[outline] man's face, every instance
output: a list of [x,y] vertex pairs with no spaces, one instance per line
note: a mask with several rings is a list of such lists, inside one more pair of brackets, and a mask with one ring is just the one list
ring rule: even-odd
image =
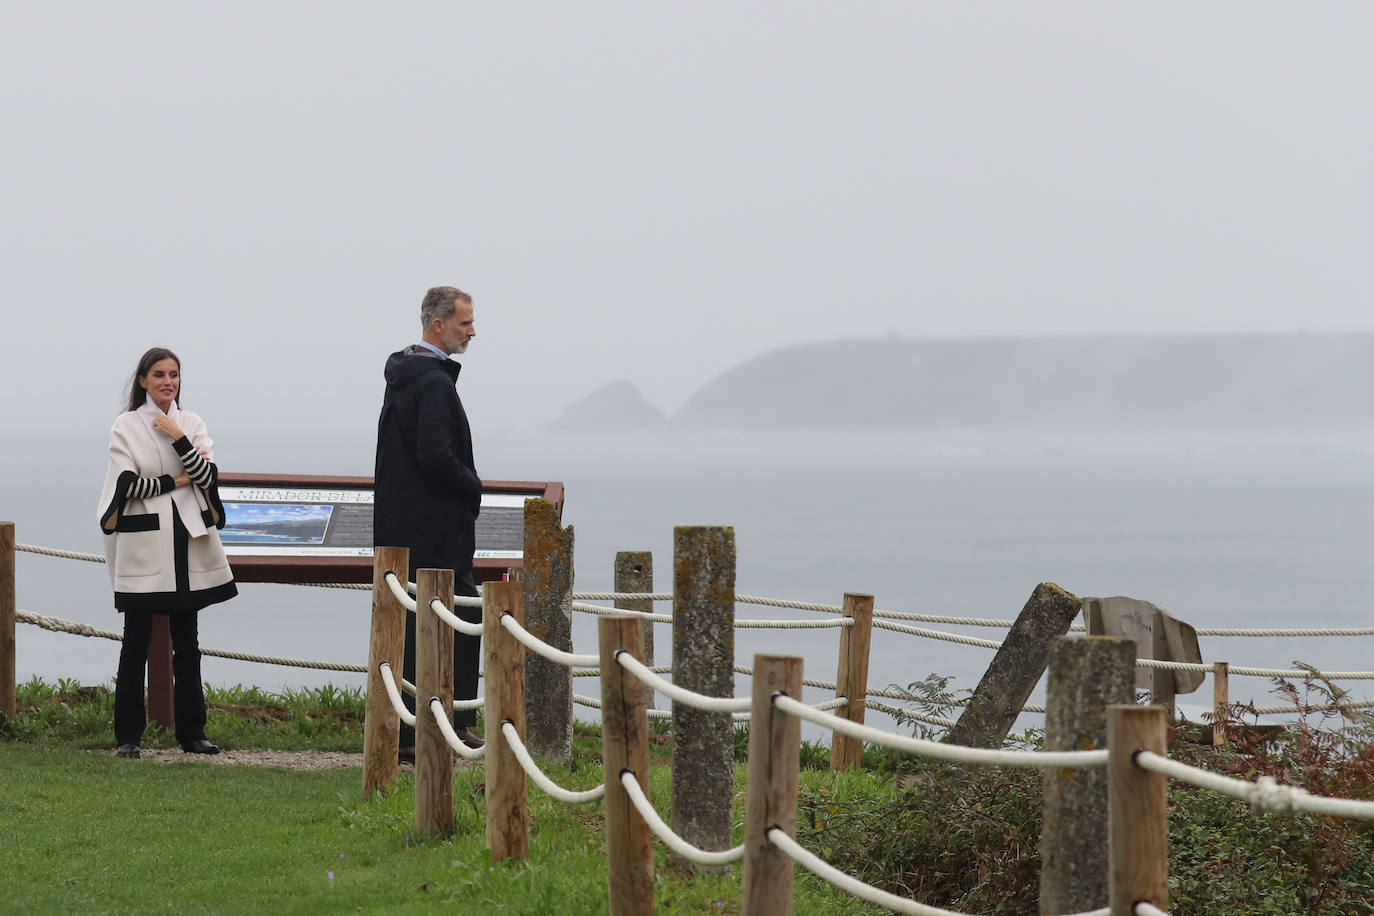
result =
[[442,348],[450,354],[461,354],[466,351],[469,341],[476,336],[472,303],[460,299],[455,304],[454,314],[447,320],[436,320]]

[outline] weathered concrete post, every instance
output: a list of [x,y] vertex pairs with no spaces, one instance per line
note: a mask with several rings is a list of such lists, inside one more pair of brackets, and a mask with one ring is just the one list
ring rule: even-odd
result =
[[487,582],[483,588],[484,659],[485,689],[486,838],[493,862],[528,858],[527,777],[502,730],[502,724],[509,721],[522,736],[526,733],[524,684],[526,648],[500,624],[502,616],[508,614],[524,627],[522,582]]
[[371,622],[364,731],[364,755],[363,796],[369,800],[378,791],[385,793],[398,777],[399,718],[391,703],[378,669],[382,663],[390,663],[392,671],[401,671],[405,628],[407,611],[392,592],[384,578],[389,571],[404,579],[408,570],[408,547],[382,547],[375,548]]
[[976,747],[998,748],[1005,739],[1025,703],[1047,667],[1050,647],[1055,639],[1066,634],[1080,608],[1080,599],[1052,583],[1041,583],[1036,587],[976,688],[969,704],[945,739],[950,743]]
[[13,522],[3,520],[0,524],[0,714],[12,720],[17,714],[16,623],[17,619],[16,588],[15,526]]
[[[1091,911],[1103,906],[1109,895],[1108,829],[1103,813],[1108,807],[1108,780],[1105,768],[1069,768],[1043,771],[1042,830],[1040,845],[1041,867],[1039,911],[1042,916]],[[1046,751],[1094,750],[1107,747],[1107,706],[1132,703],[1133,695],[1135,650],[1131,641],[1108,637],[1058,638],[1050,654],[1045,741]]]
[[1168,888],[1167,781],[1165,776],[1142,769],[1135,764],[1134,755],[1139,750],[1147,750],[1163,756],[1166,752],[1167,724],[1166,712],[1162,707],[1129,705],[1108,707],[1110,874],[1109,906],[1112,916],[1133,916],[1135,902],[1143,901],[1168,912]]
[[453,606],[453,569],[416,569],[416,726],[415,826],[417,834],[447,836],[453,833],[453,769],[452,754],[430,704],[430,697],[439,697],[445,716],[451,715],[454,679],[454,631],[435,614],[431,604],[436,597],[442,606],[451,611]]
[[[853,622],[841,630],[837,675],[836,698],[846,698],[848,703],[835,714],[860,725],[865,721],[869,663],[874,602],[873,595],[845,593],[843,606],[844,616]],[[832,732],[831,769],[862,769],[863,743],[861,739]]]
[[[621,551],[616,554],[614,569],[614,591],[618,593],[651,593],[653,589],[653,574],[652,553],[648,551]],[[643,663],[648,667],[654,667],[654,623],[644,620]],[[614,604],[615,608],[652,614],[655,602],[648,599],[617,599]],[[653,692],[647,692],[648,708],[654,708]]]
[[771,916],[792,913],[794,877],[794,862],[767,838],[767,831],[775,825],[795,840],[799,780],[800,720],[773,707],[772,696],[778,692],[801,702],[802,696],[803,659],[759,654],[754,659],[754,668],[749,745],[741,908],[743,916]]
[[[734,608],[736,552],[733,528],[681,526],[674,528],[673,680],[678,686],[711,697],[730,697],[734,690]],[[674,775],[671,809],[672,829],[691,844],[711,851],[731,846],[733,787],[733,726],[731,714],[706,712],[675,701],[672,708],[673,757]],[[683,863],[702,871],[712,867]]]
[[[524,509],[524,557],[521,575],[526,628],[545,643],[565,652],[572,652],[572,611],[574,532],[572,527],[561,528],[557,504],[545,499],[526,499]],[[525,661],[526,742],[530,749],[558,762],[567,763],[571,758],[573,732],[572,669],[562,664],[532,653]]]
[[652,835],[649,825],[635,809],[619,777],[626,771],[631,771],[647,797],[649,789],[648,727],[645,700],[649,690],[615,660],[620,651],[643,663],[641,641],[643,631],[640,620],[628,617],[602,616],[598,621],[602,695],[603,772],[609,909],[613,916],[652,916],[655,904]]

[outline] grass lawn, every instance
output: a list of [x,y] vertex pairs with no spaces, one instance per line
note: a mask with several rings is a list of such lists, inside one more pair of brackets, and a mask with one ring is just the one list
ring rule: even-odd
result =
[[[83,705],[108,706],[108,695],[80,697],[30,686],[30,706],[0,743],[0,846],[7,860],[0,872],[0,912],[7,914],[104,913],[341,913],[345,912],[607,914],[602,803],[573,806],[552,800],[531,786],[530,858],[491,866],[483,838],[482,767],[455,774],[455,836],[448,840],[417,840],[413,833],[413,776],[405,773],[390,795],[362,802],[360,768],[302,771],[252,766],[216,766],[190,756],[174,763],[115,758],[100,713]],[[701,876],[675,867],[656,841],[657,913],[738,913],[741,868]],[[223,709],[211,713],[211,734],[232,746],[300,746],[302,736],[278,735],[279,723],[232,724]],[[880,912],[821,883],[798,869],[797,913],[849,914]],[[584,789],[601,782],[600,764],[580,753],[581,766],[548,770],[556,782]],[[658,766],[652,776],[651,794],[661,814],[669,811],[669,769]],[[320,710],[306,709],[293,719],[298,723],[319,721]],[[737,823],[742,820],[743,768],[738,769]],[[145,747],[166,743],[150,730]]]

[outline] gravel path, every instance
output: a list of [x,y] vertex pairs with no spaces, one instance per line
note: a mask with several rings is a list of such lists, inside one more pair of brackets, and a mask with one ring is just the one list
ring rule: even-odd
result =
[[[135,765],[150,761],[160,763],[199,762],[220,765],[242,765],[275,767],[293,770],[316,770],[343,767],[363,767],[364,755],[360,753],[313,751],[289,751],[254,749],[223,750],[219,755],[188,754],[178,748],[156,749],[144,747],[140,759],[128,763]],[[455,755],[453,759],[455,770],[471,767],[472,762]],[[404,763],[400,765],[400,772],[413,772],[415,766]]]
[[[244,765],[276,767],[295,770],[315,770],[342,767],[363,767],[363,753],[308,751],[290,751],[251,749],[224,750],[218,755],[186,754],[178,748],[158,749],[144,747],[139,760],[129,761],[132,765],[147,762],[167,763],[186,762],[200,762],[221,765]],[[414,767],[402,766],[403,771]]]

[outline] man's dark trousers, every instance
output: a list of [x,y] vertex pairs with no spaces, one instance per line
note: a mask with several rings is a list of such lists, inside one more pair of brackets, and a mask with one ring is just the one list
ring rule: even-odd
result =
[[[459,699],[475,698],[478,694],[481,637],[467,635],[454,631],[454,698]],[[403,662],[403,677],[414,685],[416,678],[416,614],[408,612],[407,616]],[[480,593],[470,572],[460,577],[455,577],[454,593],[459,596],[477,597]],[[476,710],[462,710],[453,712],[453,724],[456,729],[471,728],[476,722]],[[481,623],[482,608],[457,606],[453,609],[458,617],[471,623]],[[401,722],[399,745],[404,748],[414,746],[416,742],[414,727]],[[413,562],[409,571],[410,581],[415,581],[417,568],[441,568]],[[403,699],[408,710],[415,712],[415,699],[403,692]]]

